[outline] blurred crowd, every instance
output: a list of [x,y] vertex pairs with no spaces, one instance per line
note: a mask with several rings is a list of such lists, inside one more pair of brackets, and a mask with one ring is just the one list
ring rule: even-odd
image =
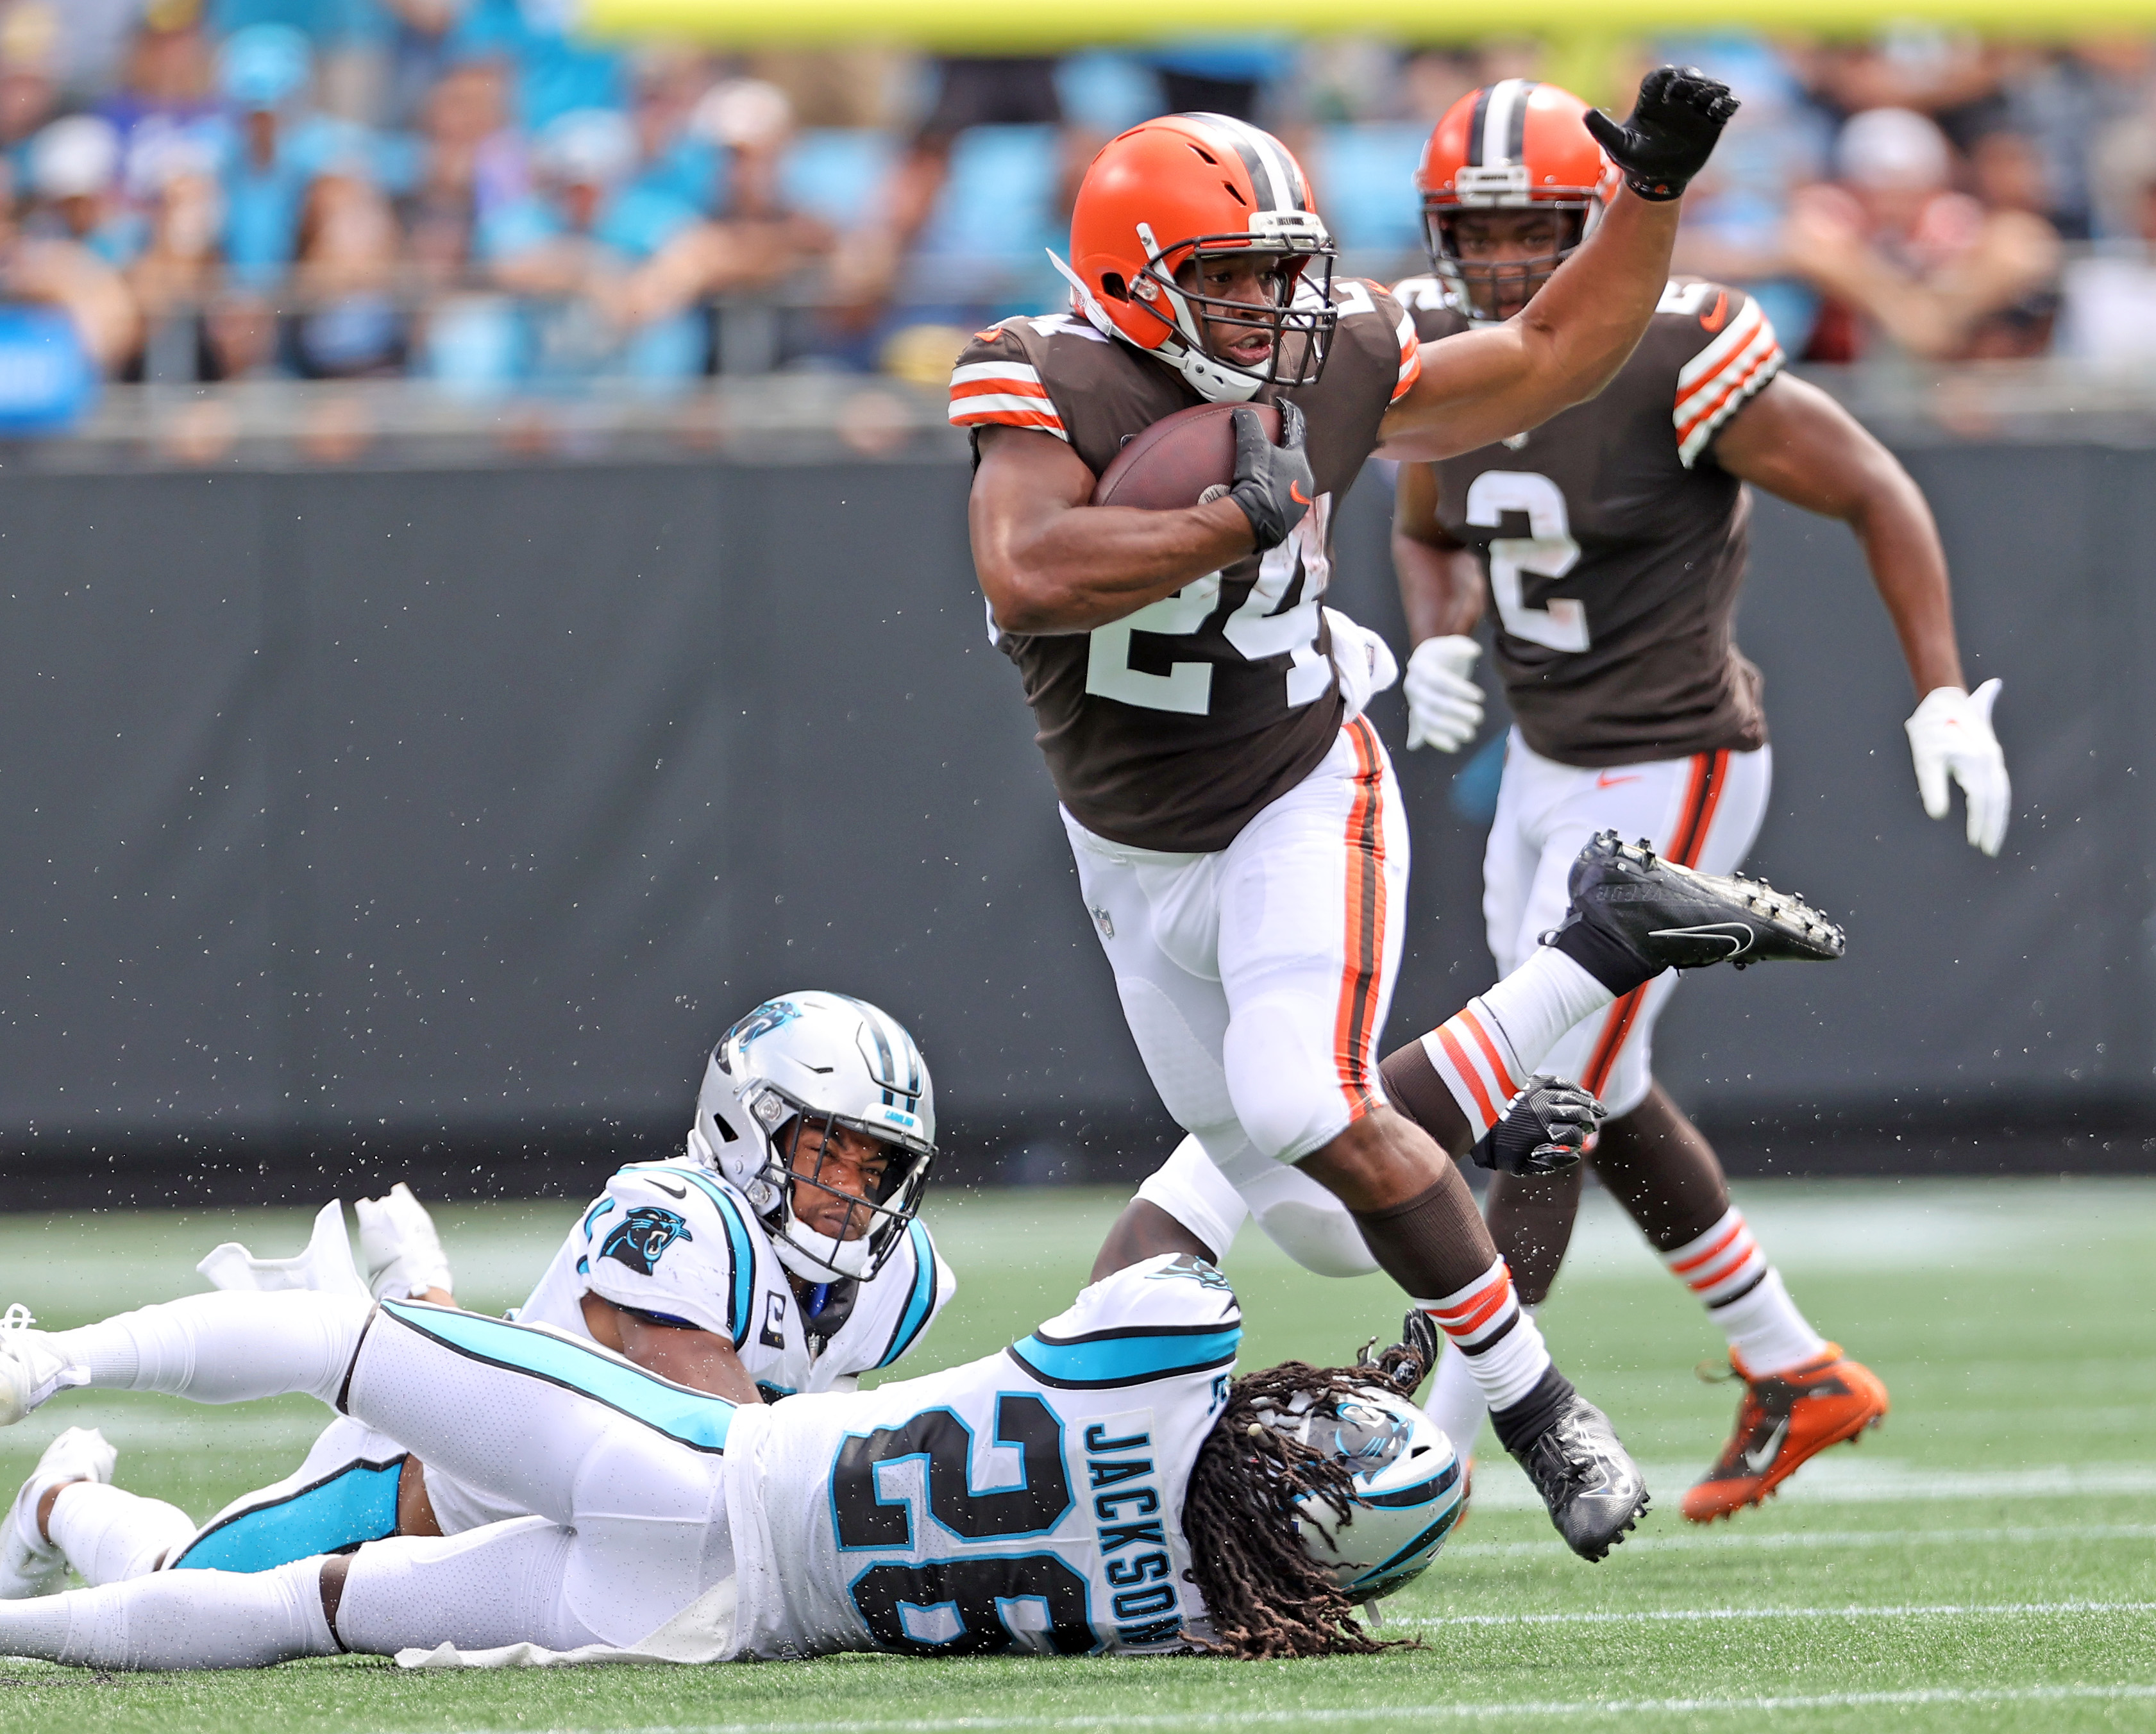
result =
[[711,373],[814,368],[939,377],[955,330],[1061,300],[1049,261],[1077,174],[1102,138],[1149,113],[1199,107],[1240,114],[1280,131],[1304,156],[1351,269],[1385,276],[1416,269],[1420,233],[1409,178],[1427,128],[1461,92],[1496,76],[1548,76],[1614,101],[1653,58],[1695,61],[1735,86],[1745,107],[1688,208],[1683,265],[1753,288],[1793,353],[1829,362],[1904,356],[1926,362],[2064,354],[2105,362],[2156,358],[2156,42],[2135,37],[2029,47],[1917,28],[1841,45],[1739,36],[1636,44],[1589,64],[1532,40],[1434,52],[1359,39],[1207,41],[1047,59],[938,59],[876,49],[726,55],[676,44],[606,44],[579,36],[566,0],[0,0],[0,398],[59,346],[86,377],[168,382],[420,377],[455,391],[672,390]]

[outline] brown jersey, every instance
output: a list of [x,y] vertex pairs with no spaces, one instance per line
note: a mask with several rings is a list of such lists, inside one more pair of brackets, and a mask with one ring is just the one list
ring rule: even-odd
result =
[[[1495,660],[1522,737],[1538,754],[1588,768],[1764,744],[1759,675],[1733,644],[1733,616],[1748,552],[1749,500],[1742,484],[1712,461],[1712,443],[1722,428],[1781,368],[1783,358],[1770,324],[1743,292],[1705,281],[1672,281],[1635,352],[1602,393],[1519,437],[1438,463],[1440,528],[1482,557],[1495,613]],[[1435,278],[1404,281],[1396,290],[1426,341],[1463,332],[1470,324]]]
[[[1329,359],[1317,385],[1286,392],[1305,413],[1316,501],[1286,543],[1205,577],[1106,627],[1064,635],[997,634],[996,642],[1019,666],[1053,781],[1066,808],[1091,832],[1137,847],[1181,853],[1224,849],[1259,811],[1300,782],[1327,754],[1338,731],[1342,711],[1319,602],[1330,579],[1332,515],[1377,443],[1383,415],[1420,373],[1417,343],[1405,312],[1380,285],[1343,280],[1332,291],[1341,314]],[[949,417],[958,426],[1005,425],[1034,429],[1065,439],[1098,476],[1134,434],[1202,400],[1171,367],[1074,316],[1014,318],[976,336],[954,370]]]

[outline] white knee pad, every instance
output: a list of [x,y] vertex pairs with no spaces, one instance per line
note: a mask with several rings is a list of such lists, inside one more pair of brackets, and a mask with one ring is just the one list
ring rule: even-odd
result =
[[1298,1161],[1331,1141],[1349,1124],[1355,1111],[1343,1083],[1339,1057],[1333,1051],[1336,1007],[1319,1003],[1310,993],[1280,989],[1261,993],[1237,1007],[1224,1040],[1226,1083],[1236,1116],[1259,1153],[1283,1163]]
[[1128,1026],[1154,1087],[1172,1118],[1186,1128],[1209,1126],[1235,1118],[1228,1080],[1219,1059],[1168,993],[1154,982],[1140,976],[1117,977],[1116,986]]
[[[1214,1165],[1199,1135],[1186,1136],[1163,1165],[1141,1184],[1135,1196],[1166,1212],[1211,1249],[1215,1263],[1225,1256],[1250,1212],[1242,1198]],[[1235,1142],[1245,1142],[1235,1127]]]
[[1276,1163],[1266,1171],[1250,1175],[1240,1183],[1240,1195],[1263,1233],[1300,1265],[1317,1275],[1341,1279],[1371,1275],[1378,1269],[1352,1213],[1338,1198],[1299,1170]]

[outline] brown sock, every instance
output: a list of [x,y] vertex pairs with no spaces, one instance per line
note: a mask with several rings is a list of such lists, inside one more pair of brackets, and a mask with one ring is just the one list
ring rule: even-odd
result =
[[1498,1254],[1463,1177],[1448,1163],[1442,1177],[1425,1191],[1403,1203],[1368,1212],[1353,1213],[1366,1244],[1378,1264],[1414,1300],[1431,1300],[1450,1296],[1486,1274]]
[[1581,1193],[1583,1167],[1577,1165],[1562,1174],[1548,1177],[1527,1177],[1500,1172],[1492,1176],[1485,1206],[1491,1237],[1512,1271],[1516,1292],[1522,1305],[1537,1306],[1548,1298],[1573,1231]]
[[1592,1162],[1601,1181],[1659,1250],[1666,1252],[1695,1239],[1720,1220],[1731,1206],[1726,1181],[1712,1148],[1657,1083],[1637,1109],[1603,1126]]
[[1477,1134],[1452,1095],[1451,1090],[1431,1063],[1420,1041],[1416,1039],[1382,1059],[1379,1069],[1387,1099],[1455,1159],[1466,1157]]

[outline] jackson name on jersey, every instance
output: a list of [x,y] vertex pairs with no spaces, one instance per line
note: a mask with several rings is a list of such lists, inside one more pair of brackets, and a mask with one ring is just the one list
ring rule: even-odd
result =
[[[1495,659],[1522,737],[1543,757],[1589,768],[1763,746],[1766,737],[1758,672],[1735,648],[1732,622],[1748,546],[1749,498],[1742,485],[1712,460],[1716,436],[1782,368],[1784,357],[1764,314],[1742,291],[1704,280],[1671,281],[1640,343],[1607,388],[1523,435],[1438,463],[1440,527],[1482,557],[1496,615]],[[1437,279],[1419,276],[1395,287],[1424,341],[1456,335],[1471,324]]]
[[866,1649],[942,1656],[1015,1647],[1049,1654],[1180,1649],[1185,1628],[1202,1631],[1204,1611],[1185,1575],[1191,1553],[1180,1522],[1187,1483],[1200,1444],[1227,1398],[1240,1336],[1240,1307],[1226,1279],[1209,1265],[1182,1254],[1150,1259],[1089,1285],[1068,1310],[998,1354],[951,1370],[853,1394],[812,1395],[732,1414],[725,1443],[725,1476],[737,1573],[736,1653],[770,1659]]
[[[1419,351],[1406,314],[1382,286],[1342,279],[1331,290],[1340,316],[1326,369],[1315,386],[1257,398],[1290,398],[1304,411],[1317,500],[1286,542],[1209,575],[1113,623],[1080,634],[990,634],[1019,668],[1054,782],[1066,808],[1091,832],[1132,846],[1178,853],[1222,850],[1256,813],[1302,780],[1332,747],[1343,713],[1320,604],[1331,575],[1332,513],[1376,444],[1383,413],[1419,377]],[[1174,371],[1075,316],[1013,318],[973,337],[952,374],[949,419],[972,430],[996,425],[1033,429],[1065,440],[1098,476],[1133,434],[1201,399]]]

